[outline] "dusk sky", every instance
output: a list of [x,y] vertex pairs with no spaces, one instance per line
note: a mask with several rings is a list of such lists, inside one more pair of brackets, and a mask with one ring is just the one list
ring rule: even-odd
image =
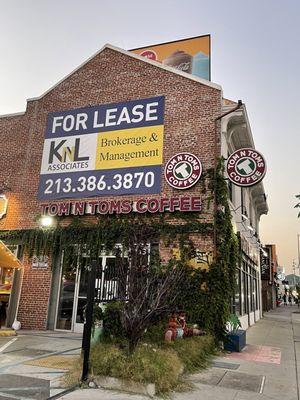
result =
[[0,114],[14,113],[26,110],[26,99],[40,95],[95,53],[106,43],[128,49],[211,33],[212,47],[212,81],[222,86],[224,97],[237,101],[241,99],[246,105],[256,147],[266,157],[268,170],[264,182],[270,213],[262,217],[260,235],[263,242],[276,244],[279,263],[291,273],[293,259],[298,265],[297,236],[300,232],[300,220],[297,215],[295,194],[300,193],[299,173],[300,125],[300,107],[299,103],[300,83],[300,54],[299,49],[300,27],[300,0],[232,0],[224,1],[180,0],[125,1],[117,0],[110,2],[91,0],[82,1],[76,0],[16,0],[9,2],[0,0],[1,9],[0,18]]

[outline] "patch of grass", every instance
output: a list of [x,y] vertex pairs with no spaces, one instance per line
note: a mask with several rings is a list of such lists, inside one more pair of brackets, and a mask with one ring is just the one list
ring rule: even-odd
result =
[[91,369],[93,375],[99,375],[110,376],[126,380],[130,380],[142,383],[155,383],[158,392],[165,393],[178,388],[179,389],[185,387],[181,378],[182,372],[194,372],[205,367],[210,357],[214,352],[214,339],[210,336],[194,337],[176,341],[170,344],[149,344],[145,343],[138,346],[132,355],[128,355],[125,350],[119,347],[115,344],[103,343],[99,343],[92,348],[90,360]]
[[204,336],[197,336],[180,340],[176,340],[171,344],[173,348],[176,352],[179,358],[184,366],[184,371],[188,373],[192,373],[200,370],[207,367],[212,356],[215,352],[215,346],[213,337],[209,335]]
[[130,373],[131,373],[130,379],[141,382],[155,383],[158,391],[161,392],[167,392],[176,387],[180,374],[182,371],[182,365],[176,353],[171,349],[162,349],[149,346],[140,346],[133,354],[131,358],[132,365]]
[[92,350],[90,361],[93,375],[98,375],[111,376],[126,380],[130,380],[143,383],[155,383],[158,391],[162,393],[167,392],[176,386],[182,367],[181,363],[176,353],[171,349],[162,349],[148,345],[142,345],[138,347],[132,355],[128,355],[116,346],[105,343],[99,343]]
[[127,358],[125,354],[117,345],[106,343],[98,343],[92,348],[90,358],[90,364],[92,371],[93,375],[101,375],[108,376],[119,377],[126,372],[123,368],[127,369],[126,362]]
[[73,363],[72,365],[66,374],[62,377],[61,382],[64,388],[65,387],[70,387],[80,383],[82,372],[82,360],[79,356]]

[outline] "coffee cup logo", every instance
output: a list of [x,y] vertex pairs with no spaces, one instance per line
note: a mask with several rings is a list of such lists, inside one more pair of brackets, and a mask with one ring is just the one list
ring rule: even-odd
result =
[[170,66],[187,73],[191,73],[192,71],[192,63],[193,57],[187,53],[183,51],[178,50],[173,53],[164,60],[163,59],[163,64]]
[[200,160],[194,154],[190,153],[178,153],[170,159],[167,163],[165,167],[165,178],[170,186],[176,189],[187,189],[195,185],[201,176],[202,170],[202,166]]
[[263,156],[257,150],[250,148],[243,148],[236,151],[230,155],[227,161],[227,173],[229,180],[235,184],[235,185],[245,187],[254,185],[260,182],[264,178],[266,171],[266,163]]

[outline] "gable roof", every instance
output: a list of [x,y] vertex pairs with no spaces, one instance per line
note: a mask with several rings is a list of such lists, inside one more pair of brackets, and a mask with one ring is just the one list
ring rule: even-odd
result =
[[42,98],[60,84],[81,68],[91,60],[95,57],[101,53],[106,49],[109,49],[123,54],[127,56],[141,61],[162,69],[170,72],[177,75],[182,76],[188,79],[216,89],[222,91],[222,89],[220,85],[211,82],[188,73],[179,70],[161,63],[136,54],[131,52],[114,46],[109,44],[106,44],[96,53],[90,57],[66,76],[60,80],[54,85],[41,95],[40,96],[27,99],[27,101],[31,101],[38,100]]
[[[41,95],[36,97],[28,98],[27,102],[39,100],[49,93],[60,84],[70,77],[70,76],[76,72],[95,57],[101,53],[106,49],[109,49],[120,53],[143,62],[154,66],[185,78],[199,83],[221,91],[222,93],[222,88],[221,86],[210,81],[204,79],[182,71],[153,60],[147,58],[136,54],[130,51],[125,50],[117,47],[110,44],[106,44],[97,52],[86,60],[71,72],[56,83]],[[0,118],[19,116],[24,115],[26,111],[21,112],[5,114],[0,115]]]

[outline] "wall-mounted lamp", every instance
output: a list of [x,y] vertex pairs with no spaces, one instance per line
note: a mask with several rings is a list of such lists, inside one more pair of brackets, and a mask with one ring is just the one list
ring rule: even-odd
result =
[[54,218],[50,216],[42,216],[40,219],[40,223],[41,227],[47,228],[53,226],[54,224]]

